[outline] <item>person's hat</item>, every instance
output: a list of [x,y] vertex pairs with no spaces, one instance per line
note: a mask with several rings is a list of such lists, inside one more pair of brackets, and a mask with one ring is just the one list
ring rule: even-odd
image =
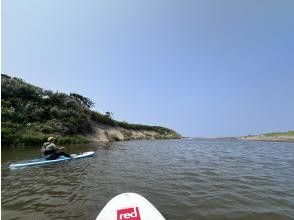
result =
[[52,142],[53,141],[57,139],[54,137],[49,137],[48,140],[48,142]]

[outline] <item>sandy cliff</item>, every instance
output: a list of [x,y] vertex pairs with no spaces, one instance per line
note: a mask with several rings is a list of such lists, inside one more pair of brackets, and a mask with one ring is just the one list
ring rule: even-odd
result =
[[93,122],[90,124],[92,125],[92,129],[93,131],[85,135],[87,139],[91,142],[99,142],[104,141],[102,142],[113,141],[132,140],[137,139],[178,139],[182,137],[174,131],[156,132],[158,131],[139,130],[127,129],[120,127],[115,127]]

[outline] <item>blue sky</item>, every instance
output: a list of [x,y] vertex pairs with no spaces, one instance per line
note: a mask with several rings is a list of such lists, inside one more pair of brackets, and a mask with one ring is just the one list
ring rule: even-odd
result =
[[184,1],[164,0],[133,1],[63,0],[2,0],[2,73],[22,78],[28,82],[46,89],[68,93],[75,92],[90,98],[96,103],[95,108],[98,112],[112,111],[116,119],[136,123],[165,126],[174,129],[185,136],[211,137],[220,136],[235,136],[276,131],[294,130],[294,0],[262,0],[258,1],[248,0],[188,0]]

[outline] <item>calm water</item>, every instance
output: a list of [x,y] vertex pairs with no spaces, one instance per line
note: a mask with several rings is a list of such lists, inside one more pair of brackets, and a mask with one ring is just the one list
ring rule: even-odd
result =
[[106,203],[115,195],[125,192],[135,192],[141,194],[154,204],[168,220],[227,219],[294,219],[294,143],[257,142],[217,139],[186,139],[178,140],[136,141],[119,142],[103,146],[93,145],[69,147],[71,152],[75,152],[92,150],[96,151],[96,157],[52,165],[12,171],[7,168],[11,162],[39,157],[40,153],[39,149],[2,150],[2,219],[94,219]]

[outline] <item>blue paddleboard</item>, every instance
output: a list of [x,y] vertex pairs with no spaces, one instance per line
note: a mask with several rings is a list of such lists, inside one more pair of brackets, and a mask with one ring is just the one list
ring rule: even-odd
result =
[[93,156],[95,153],[94,151],[88,151],[90,152],[86,152],[79,154],[71,154],[72,158],[64,157],[65,156],[60,156],[58,159],[54,160],[47,160],[44,158],[35,159],[21,162],[19,163],[14,163],[10,164],[9,168],[14,169],[18,168],[22,168],[30,166],[35,166],[40,165],[51,164],[66,161],[74,159],[78,159],[82,158],[89,157]]

